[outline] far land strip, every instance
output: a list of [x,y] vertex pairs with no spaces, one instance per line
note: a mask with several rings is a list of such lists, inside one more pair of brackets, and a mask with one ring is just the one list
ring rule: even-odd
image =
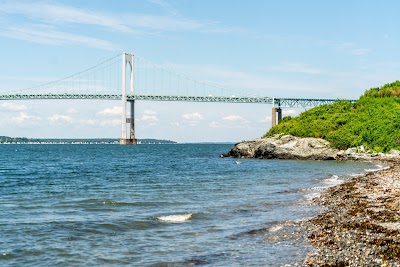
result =
[[315,108],[305,112],[295,118],[284,118],[283,122],[271,129],[263,138],[237,143],[225,156],[240,158],[281,159],[336,160],[351,160],[375,162],[385,168],[353,177],[340,184],[332,187],[313,200],[315,204],[323,206],[325,211],[304,223],[303,227],[307,238],[315,250],[307,255],[303,262],[303,266],[400,266],[400,96],[400,81],[377,88],[370,89],[355,103],[340,102]]

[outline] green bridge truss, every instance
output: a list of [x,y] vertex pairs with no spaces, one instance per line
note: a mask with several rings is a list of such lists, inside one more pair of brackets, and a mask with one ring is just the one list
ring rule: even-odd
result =
[[[197,102],[208,102],[231,103],[249,103],[272,104],[277,107],[313,107],[325,104],[330,104],[344,99],[313,99],[291,98],[256,97],[239,97],[231,96],[233,97],[213,96],[177,96],[155,95],[127,95],[127,101],[143,100],[146,101],[174,101]],[[66,99],[100,100],[122,100],[122,95],[118,94],[4,94],[0,96],[0,100],[43,100]],[[344,100],[346,101],[355,102],[355,100]]]

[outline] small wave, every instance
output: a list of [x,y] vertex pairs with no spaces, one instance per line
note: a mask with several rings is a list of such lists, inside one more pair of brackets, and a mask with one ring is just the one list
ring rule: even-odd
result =
[[379,165],[374,165],[378,168],[374,169],[365,169],[366,172],[376,172],[382,170],[386,170],[390,168],[389,166],[385,166],[381,165],[377,164]]
[[337,175],[333,175],[328,178],[322,180],[320,186],[313,187],[306,190],[308,193],[304,195],[304,197],[307,201],[311,201],[316,198],[320,197],[321,193],[325,190],[330,187],[335,186],[344,182],[344,179],[341,177]]
[[188,214],[172,215],[165,216],[162,216],[156,217],[159,221],[164,222],[178,223],[187,221],[191,219],[192,215],[192,213]]
[[268,230],[271,232],[276,232],[283,229],[284,227],[284,225],[280,224],[273,226]]
[[321,193],[322,192],[315,192],[311,193],[304,195],[304,197],[307,201],[311,201],[316,198],[320,197]]
[[339,176],[337,175],[332,175],[331,177],[324,180],[324,183],[330,186],[334,186],[339,184],[343,182],[344,180],[339,178]]
[[375,172],[388,169],[391,167],[384,167],[384,168],[370,169],[365,169],[365,171],[369,173],[370,172]]

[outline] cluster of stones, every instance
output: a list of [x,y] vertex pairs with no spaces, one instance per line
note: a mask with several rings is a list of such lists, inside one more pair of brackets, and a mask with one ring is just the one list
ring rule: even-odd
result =
[[307,222],[303,225],[307,238],[313,244],[315,251],[308,254],[303,263],[304,266],[400,266],[400,151],[392,150],[387,154],[370,152],[366,150],[363,146],[341,150],[331,148],[328,141],[316,138],[299,138],[289,135],[276,135],[276,136],[237,143],[225,156],[240,158],[280,159],[342,160],[376,161],[383,165],[390,166],[376,172],[370,172],[350,179],[341,184],[330,188],[313,201],[317,204],[325,207],[325,211]]
[[375,153],[365,149],[364,146],[358,146],[360,147],[356,147],[350,148],[346,150],[340,150],[337,154],[336,159],[341,160],[339,159],[358,160],[364,160],[383,159],[387,159],[396,158],[400,155],[400,151],[391,149],[388,154],[382,153]]
[[325,207],[326,211],[310,220],[306,226],[309,239],[316,249],[315,253],[309,253],[303,264],[309,266],[400,266],[400,175],[399,156],[392,156],[389,161],[382,162],[393,166],[382,171],[368,173],[351,179],[339,185],[330,188],[314,201]]

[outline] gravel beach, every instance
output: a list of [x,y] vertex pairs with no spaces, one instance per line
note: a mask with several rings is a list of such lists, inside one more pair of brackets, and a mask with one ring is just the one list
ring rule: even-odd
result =
[[331,187],[313,201],[325,208],[323,212],[307,222],[305,226],[308,238],[315,250],[308,254],[304,262],[304,266],[400,266],[400,156],[381,157],[373,161],[385,167],[379,171],[371,171],[364,175],[354,177],[337,186]]

